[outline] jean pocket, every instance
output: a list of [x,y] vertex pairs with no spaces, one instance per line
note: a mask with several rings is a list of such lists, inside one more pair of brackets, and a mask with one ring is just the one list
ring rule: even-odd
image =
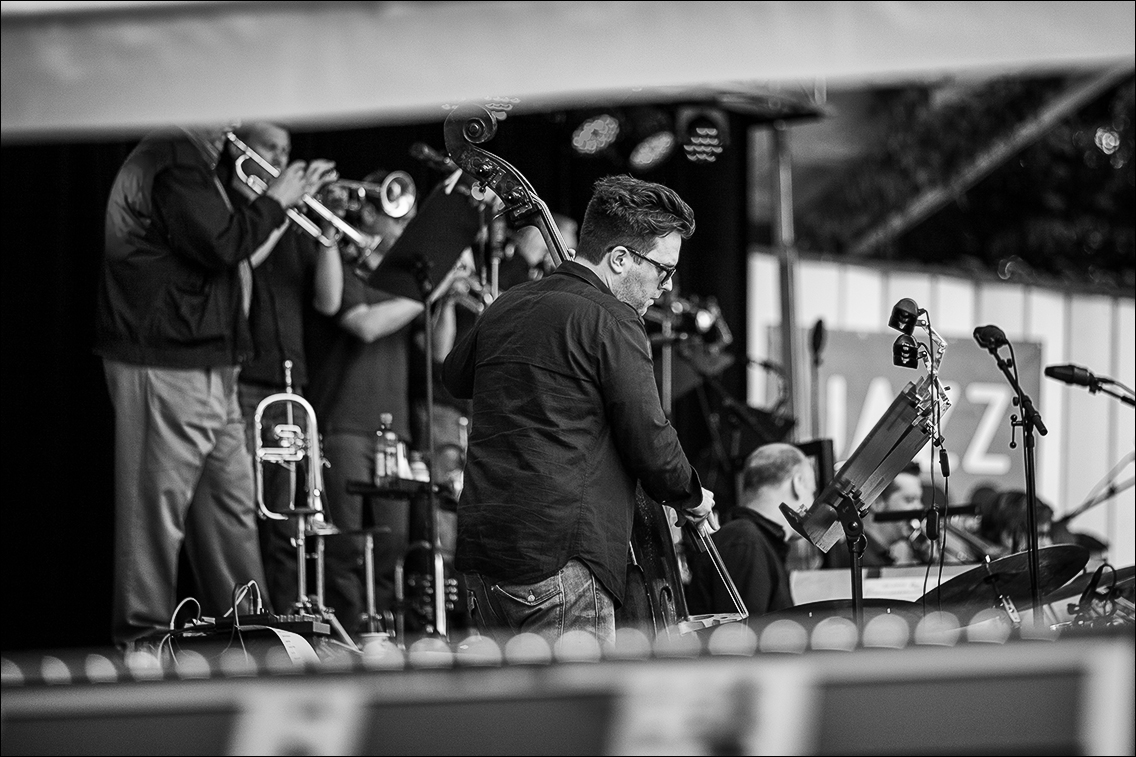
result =
[[527,607],[538,607],[562,592],[560,576],[556,574],[545,580],[532,584],[511,584],[499,583],[492,586],[492,591]]

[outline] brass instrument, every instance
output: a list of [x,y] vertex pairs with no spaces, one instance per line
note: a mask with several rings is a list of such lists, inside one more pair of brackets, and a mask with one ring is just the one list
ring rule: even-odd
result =
[[335,180],[321,189],[319,195],[324,204],[349,213],[358,213],[365,202],[372,201],[388,216],[396,219],[406,217],[416,205],[416,187],[410,175],[403,171],[392,171],[379,181]]
[[[302,198],[302,203],[335,228],[339,237],[345,237],[361,250],[368,253],[378,247],[382,240],[381,236],[364,233],[350,225],[309,193]],[[278,177],[280,172],[269,162],[246,144],[232,132],[226,132],[225,137],[242,153],[235,162],[235,170],[238,178],[260,195],[267,190],[267,183],[259,177],[246,171],[244,167],[245,160],[251,160],[272,178]],[[286,211],[291,219],[325,246],[334,247],[337,240],[327,237],[316,223],[295,208],[290,208]]]
[[484,310],[494,299],[488,286],[483,283],[475,273],[464,270],[459,270],[452,284],[448,294],[455,304],[462,307],[475,315],[480,315]]
[[[292,391],[291,380],[292,361],[285,360],[285,391],[268,396],[259,403],[254,415],[254,475],[256,499],[260,518],[279,521],[293,519],[297,521],[295,540],[297,567],[297,599],[294,609],[299,612],[309,612],[326,618],[347,644],[354,645],[349,636],[324,604],[325,589],[324,576],[324,537],[341,533],[327,518],[324,505],[323,459],[320,450],[317,421],[314,409],[308,401]],[[273,512],[264,502],[264,479],[263,466],[267,463],[284,465],[291,473],[289,509],[286,513]],[[265,413],[269,408],[280,405],[284,407],[285,421],[272,426],[272,434],[277,446],[265,446],[263,439]],[[296,507],[296,464],[306,460],[307,508]],[[307,589],[307,540],[310,536],[315,538],[315,586],[314,605]],[[304,426],[297,424],[294,414],[297,405],[304,415]]]

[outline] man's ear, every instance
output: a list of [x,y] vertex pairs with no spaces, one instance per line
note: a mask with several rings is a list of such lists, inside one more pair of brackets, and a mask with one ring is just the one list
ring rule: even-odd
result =
[[811,470],[798,469],[793,475],[791,480],[792,494],[795,500],[799,502],[804,500],[805,494],[808,490],[807,482],[804,476],[812,475]]
[[614,273],[619,274],[623,273],[627,264],[630,254],[623,246],[618,246],[607,254],[607,263]]
[[803,491],[800,470],[793,473],[790,479],[790,493],[795,502],[801,500],[801,492]]

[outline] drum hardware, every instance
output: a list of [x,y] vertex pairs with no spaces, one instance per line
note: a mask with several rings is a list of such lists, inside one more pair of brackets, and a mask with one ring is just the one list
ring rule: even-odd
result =
[[[981,565],[955,577],[926,593],[920,600],[927,607],[936,609],[940,607],[971,616],[990,607],[1000,608],[1006,611],[1016,627],[1021,624],[1016,608],[1032,606],[1032,585],[1030,568],[1031,554],[1027,551],[992,560],[988,558]],[[1039,568],[1039,583],[1047,593],[1059,588],[1084,568],[1088,561],[1089,553],[1085,548],[1075,545],[1062,544],[1043,547],[1037,553]]]
[[[1045,602],[1051,604],[1062,600],[1081,596],[1090,582],[1093,574],[1086,573],[1076,577],[1066,584],[1046,595]],[[1136,565],[1114,570],[1111,577],[1105,576],[1097,583],[1102,587],[1107,586],[1107,593],[1119,592],[1125,589],[1130,591],[1136,581]]]
[[1085,628],[1093,628],[1124,624],[1131,625],[1136,619],[1136,607],[1132,602],[1133,587],[1136,582],[1136,565],[1116,570],[1106,562],[1091,573],[1083,573],[1045,597],[1046,604],[1053,604],[1065,599],[1077,598],[1076,602],[1067,604],[1067,611],[1075,617],[1070,625]]
[[[411,626],[417,626],[428,636],[441,635],[438,628],[445,628],[448,632],[458,626],[457,617],[463,610],[460,586],[456,576],[441,550],[434,550],[431,541],[417,540],[410,544],[405,554],[397,561],[395,569],[395,593],[396,603],[395,622],[396,634],[402,645],[407,637],[408,619]],[[407,570],[407,562],[413,562],[416,554],[421,554],[425,558],[419,570]],[[442,592],[440,598],[434,588],[438,585],[438,577],[441,577]],[[441,623],[436,620],[439,610],[444,614]]]

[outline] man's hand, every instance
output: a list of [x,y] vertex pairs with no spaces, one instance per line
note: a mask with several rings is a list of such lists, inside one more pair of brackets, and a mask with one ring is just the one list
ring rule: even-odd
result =
[[299,204],[306,195],[313,194],[326,184],[338,178],[333,162],[325,160],[314,160],[309,164],[303,161],[296,161],[287,166],[269,186],[265,193],[275,199],[285,208],[290,208]]
[[678,526],[682,526],[689,521],[702,536],[708,537],[719,529],[719,524],[717,514],[714,510],[715,501],[713,492],[702,487],[702,501],[697,507],[684,510],[678,510]]
[[465,258],[465,250],[448,272],[444,278],[436,285],[430,296],[430,303],[434,303],[447,294],[456,281],[468,275],[468,271]]

